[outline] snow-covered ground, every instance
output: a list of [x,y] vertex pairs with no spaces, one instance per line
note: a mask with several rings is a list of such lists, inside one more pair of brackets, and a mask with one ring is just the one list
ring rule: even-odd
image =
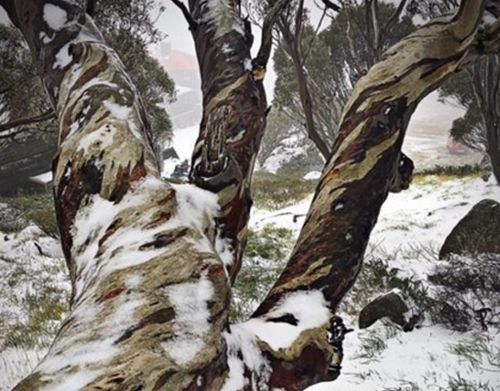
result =
[[190,127],[175,129],[171,144],[166,147],[173,147],[178,155],[178,159],[166,159],[163,163],[163,177],[170,177],[176,166],[180,164],[185,160],[191,161],[191,156],[199,131],[199,126],[198,125]]
[[[476,390],[500,390],[500,333],[492,327],[486,333],[479,330],[459,333],[425,319],[419,328],[407,333],[380,322],[365,330],[357,330],[355,317],[345,316],[346,324],[356,330],[346,336],[342,374],[336,382],[312,386],[311,391],[339,390],[343,391],[412,390],[450,390],[450,378],[458,384],[464,379],[477,385]],[[370,242],[370,253],[395,254],[388,265],[399,269],[403,275],[410,276],[425,283],[427,274],[435,267],[437,260],[431,256],[411,255],[415,248],[431,248],[437,251],[452,228],[480,199],[489,198],[500,200],[500,189],[491,179],[487,183],[479,178],[452,179],[441,181],[436,177],[423,177],[406,192],[390,195],[383,208]],[[62,259],[57,240],[44,236],[35,226],[29,226],[19,233],[0,234],[0,286],[3,293],[0,299],[0,314],[21,324],[27,315],[23,312],[25,303],[22,299],[35,288],[30,278],[38,275],[39,282],[48,281],[56,287],[69,290]],[[0,390],[6,391],[21,377],[27,373],[44,353],[44,348],[28,348],[18,349],[8,348],[0,353]],[[291,229],[298,235],[310,202],[310,198],[290,207],[275,211],[253,209],[250,225],[254,231],[271,224]],[[466,355],[456,354],[460,347],[478,347],[487,347],[470,359]],[[377,342],[382,345],[371,349],[368,355],[366,346]],[[15,276],[16,288],[10,288],[9,283]],[[19,275],[19,269],[26,270]]]
[[[426,319],[418,329],[405,333],[392,326],[386,326],[379,322],[365,331],[357,329],[357,319],[345,315],[346,324],[356,330],[346,336],[342,374],[335,382],[317,385],[307,390],[314,391],[435,390],[451,390],[450,377],[460,384],[462,378],[477,385],[477,390],[500,390],[500,331],[494,329],[484,332],[471,331],[466,333],[460,333],[432,323]],[[487,183],[479,178],[454,179],[440,182],[438,177],[425,177],[421,184],[413,185],[409,190],[396,194],[390,194],[381,211],[379,220],[371,236],[369,253],[382,255],[387,258],[387,254],[395,254],[389,265],[400,270],[400,274],[425,283],[427,276],[437,264],[437,252],[448,234],[456,224],[476,203],[485,198],[500,200],[500,187],[495,184],[492,178]],[[251,228],[258,229],[270,224],[294,230],[298,234],[310,202],[310,198],[295,205],[276,211],[254,210],[251,217]],[[478,362],[456,354],[457,346],[476,346],[483,343],[490,348],[490,354],[479,354]],[[371,340],[380,342],[377,338],[381,339],[383,346],[377,348],[372,357],[367,358],[365,345]],[[430,256],[419,257],[417,249],[435,249]],[[469,388],[457,388],[457,390],[469,390]],[[496,365],[492,365],[492,355]]]

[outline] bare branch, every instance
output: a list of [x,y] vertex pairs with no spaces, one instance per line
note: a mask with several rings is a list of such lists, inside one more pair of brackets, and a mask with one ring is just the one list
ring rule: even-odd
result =
[[389,19],[385,25],[382,29],[380,35],[382,43],[386,36],[386,35],[390,33],[392,29],[396,24],[400,17],[404,11],[407,3],[407,0],[400,0],[398,7]]
[[269,60],[272,48],[273,40],[273,32],[275,24],[278,19],[280,14],[285,6],[288,2],[288,0],[277,0],[274,5],[270,8],[265,17],[262,28],[262,34],[261,45],[258,52],[254,62],[259,66],[265,68]]
[[193,31],[197,28],[198,24],[192,16],[191,12],[188,9],[182,0],[171,0],[181,11],[183,14],[189,26],[189,30]]
[[87,0],[86,5],[86,10],[85,10],[87,14],[93,17],[95,13],[97,0]]
[[0,124],[0,132],[4,132],[8,130],[16,127],[28,125],[45,121],[56,118],[55,112],[51,108],[45,112],[36,116],[30,117],[14,120],[4,124]]
[[307,47],[307,51],[303,54],[302,63],[303,67],[308,57],[311,52],[314,42],[316,39],[318,35],[320,29],[322,25],[324,19],[327,13],[326,7],[323,11],[320,19],[313,34],[313,35],[308,43]]
[[343,9],[338,5],[329,0],[322,0],[323,3],[327,9],[329,9],[333,10],[337,12],[339,12]]

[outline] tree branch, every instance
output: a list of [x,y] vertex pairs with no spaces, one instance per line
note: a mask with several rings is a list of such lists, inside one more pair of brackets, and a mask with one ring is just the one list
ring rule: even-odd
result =
[[273,43],[273,32],[275,24],[279,17],[283,9],[288,2],[288,0],[277,0],[270,8],[265,16],[262,28],[262,32],[261,45],[259,49],[258,53],[254,61],[257,66],[264,68],[266,67],[270,57]]
[[53,110],[51,108],[45,112],[36,116],[25,118],[15,120],[8,122],[4,124],[0,124],[0,132],[4,132],[8,130],[16,127],[28,125],[41,122],[55,118],[57,118]]
[[333,11],[340,12],[342,9],[342,7],[336,4],[329,0],[321,0],[327,9],[332,9]]
[[[301,324],[299,315],[292,307],[288,307],[288,301],[298,296],[307,297],[317,294],[324,299],[323,306],[333,315],[337,306],[354,282],[359,272],[370,234],[393,180],[393,176],[399,162],[404,135],[411,116],[420,100],[436,88],[461,65],[463,58],[472,46],[483,10],[482,2],[465,0],[456,18],[447,23],[431,23],[414,32],[387,51],[380,62],[374,65],[365,77],[359,80],[345,109],[334,151],[325,167],[303,227],[287,266],[252,318],[261,322],[274,322],[275,331],[282,326],[284,330],[292,324]],[[290,368],[297,364],[295,360],[307,351],[306,347],[315,346],[315,366],[323,368],[335,357],[326,337],[320,337],[331,331],[332,326],[325,322],[321,328],[302,333],[300,341],[296,340],[286,353],[280,352],[280,367],[283,367],[283,356],[287,357]],[[298,388],[303,390],[309,383],[305,380]],[[328,370],[323,370],[323,377],[328,378]]]
[[302,62],[302,66],[304,66],[310,53],[311,53],[314,43],[314,42],[317,38],[320,29],[322,25],[324,19],[327,13],[326,7],[323,11],[319,21],[314,31],[313,35],[307,45],[307,50],[303,55]]
[[183,14],[188,24],[191,31],[193,31],[197,28],[198,24],[194,18],[192,16],[190,12],[182,0],[171,0],[181,11]]
[[396,24],[399,19],[401,15],[404,11],[407,3],[407,0],[400,0],[398,7],[392,15],[384,26],[380,34],[382,42],[385,38],[391,31]]
[[[203,100],[203,117],[198,138],[193,152],[190,182],[219,195],[221,214],[217,219],[218,239],[216,245],[224,260],[228,274],[233,283],[241,266],[242,255],[247,236],[247,227],[252,203],[250,185],[255,160],[265,128],[267,105],[263,82],[268,46],[262,50],[260,59],[251,64],[251,50],[253,38],[247,26],[248,21],[242,19],[238,8],[232,0],[224,0],[205,3],[193,0],[189,1],[191,15],[200,22],[193,36],[201,73]],[[268,27],[278,14],[282,4],[280,0],[267,20]],[[268,39],[271,32],[266,28],[264,40]]]

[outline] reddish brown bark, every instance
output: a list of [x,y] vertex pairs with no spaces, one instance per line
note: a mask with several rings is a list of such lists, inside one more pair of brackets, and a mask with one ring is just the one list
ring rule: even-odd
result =
[[253,42],[250,24],[239,16],[239,1],[229,0],[221,2],[196,1],[189,2],[189,16],[183,11],[188,20],[195,44],[201,74],[203,98],[203,116],[200,128],[200,133],[193,153],[190,180],[197,185],[218,194],[222,213],[218,219],[219,239],[219,251],[227,255],[223,257],[232,282],[241,267],[242,253],[246,243],[249,214],[252,203],[250,187],[254,164],[266,124],[267,102],[263,84],[267,64],[270,55],[272,27],[280,9],[284,5],[284,1],[277,1],[265,20],[262,44],[257,57],[253,60],[250,52]]

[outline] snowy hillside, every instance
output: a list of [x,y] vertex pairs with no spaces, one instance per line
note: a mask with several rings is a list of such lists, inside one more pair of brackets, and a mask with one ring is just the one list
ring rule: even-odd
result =
[[[348,326],[356,330],[347,334],[344,346],[345,357],[341,377],[333,383],[310,387],[311,391],[340,390],[344,391],[407,390],[500,390],[500,330],[491,326],[486,332],[475,326],[465,332],[453,330],[424,311],[424,316],[417,329],[406,333],[393,324],[380,321],[364,331],[357,328],[357,313],[360,303],[385,292],[388,276],[418,293],[431,298],[438,290],[429,283],[427,276],[447,262],[437,260],[437,251],[452,228],[478,201],[485,198],[500,199],[500,188],[491,181],[487,183],[477,177],[455,178],[428,177],[419,177],[410,190],[389,196],[372,236],[363,271],[353,292],[343,303],[342,314]],[[32,224],[17,232],[2,232],[0,243],[0,285],[4,296],[0,298],[0,345],[3,350],[0,354],[1,391],[7,390],[32,369],[38,358],[42,356],[57,326],[56,313],[41,319],[35,310],[49,304],[65,311],[63,304],[69,292],[63,259],[56,240],[45,235]],[[277,210],[254,209],[251,219],[251,229],[258,233],[269,227],[281,227],[286,229],[280,234],[287,244],[282,247],[290,247],[299,231],[311,198],[289,207]],[[380,273],[385,283],[372,284]],[[22,331],[24,335],[18,335],[15,331]],[[497,317],[500,308],[496,308]]]

